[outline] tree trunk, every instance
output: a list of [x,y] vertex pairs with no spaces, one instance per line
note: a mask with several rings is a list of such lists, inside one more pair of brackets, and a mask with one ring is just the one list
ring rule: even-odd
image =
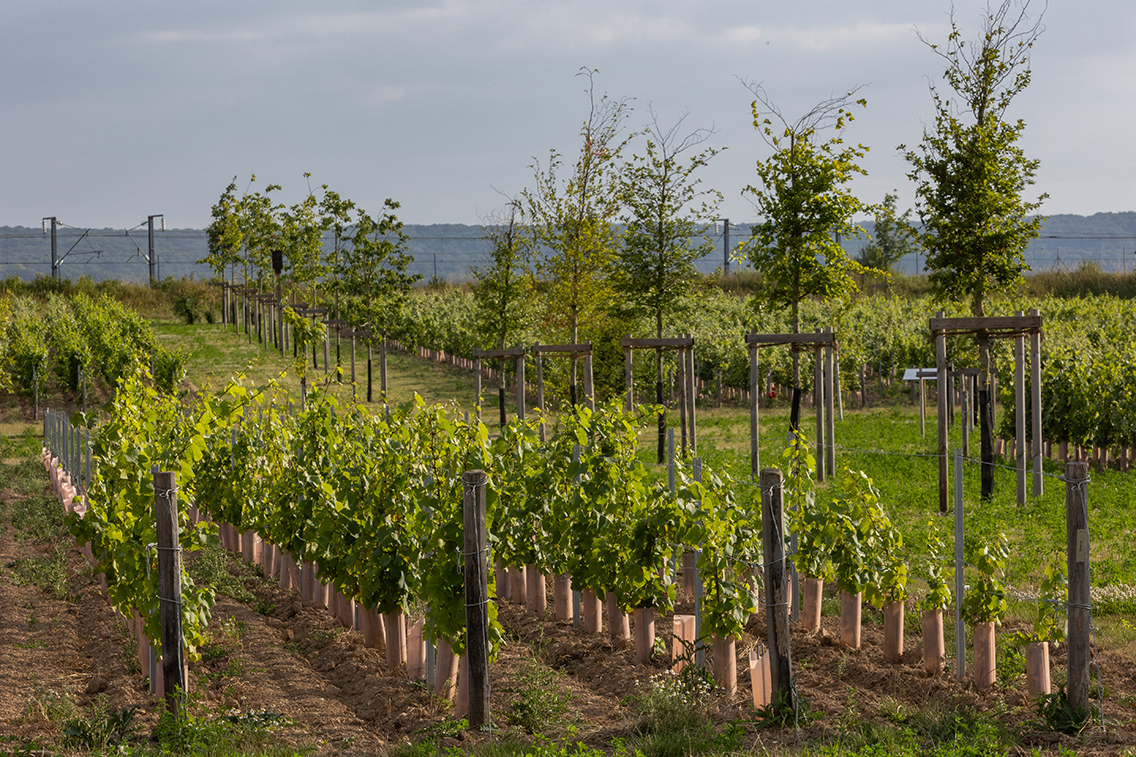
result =
[[979,363],[980,367],[979,384],[979,411],[982,465],[981,470],[981,499],[988,502],[993,498],[994,478],[993,460],[994,456],[993,433],[993,400],[991,390],[990,346],[988,339],[979,337]]
[[666,416],[664,400],[664,388],[662,358],[662,349],[656,349],[656,403],[664,408],[659,417],[658,422],[657,462],[662,465],[666,460]]

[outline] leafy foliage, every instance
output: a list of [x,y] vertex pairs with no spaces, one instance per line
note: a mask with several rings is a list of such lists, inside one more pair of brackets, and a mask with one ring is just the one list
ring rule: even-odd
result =
[[875,208],[875,213],[873,230],[874,239],[862,248],[857,256],[857,262],[867,268],[890,273],[894,272],[894,266],[905,256],[919,250],[916,231],[911,224],[911,209],[897,215],[896,207],[897,195],[886,192],[883,202]]
[[562,181],[557,174],[563,164],[563,157],[553,149],[546,166],[534,165],[535,188],[523,193],[535,243],[544,246],[549,252],[537,259],[537,272],[547,281],[549,295],[545,317],[574,342],[579,340],[581,324],[593,324],[609,302],[608,272],[617,244],[617,230],[614,224],[621,202],[616,182],[618,162],[627,140],[620,138],[629,109],[627,99],[611,100],[605,95],[596,99],[593,70],[584,69],[578,74],[588,78],[589,114],[580,131],[582,143],[578,157],[567,179]]
[[967,590],[961,606],[962,617],[970,624],[991,622],[1000,623],[1005,615],[1007,608],[1004,589],[999,576],[1004,571],[1009,554],[1009,547],[1004,535],[999,534],[993,542],[970,547],[967,562],[978,572],[978,579]]
[[700,189],[700,180],[694,175],[719,151],[709,147],[684,159],[683,154],[705,142],[712,132],[701,128],[682,136],[683,118],[669,128],[662,127],[653,111],[643,155],[634,155],[623,168],[619,189],[624,208],[625,229],[621,246],[616,253],[613,275],[615,290],[626,297],[626,306],[651,316],[656,337],[663,337],[664,318],[680,306],[681,298],[692,290],[698,278],[694,263],[712,250],[714,240],[707,238],[696,245],[692,240],[700,224],[715,214],[721,193]]
[[[855,118],[848,108],[856,91],[822,102],[792,124],[770,103],[764,89],[755,84],[749,88],[755,97],[752,106],[754,127],[774,152],[756,167],[760,185],[745,188],[762,220],[752,228],[752,238],[745,248],[750,263],[765,276],[764,299],[774,306],[790,306],[794,333],[799,333],[799,304],[806,296],[816,296],[826,300],[841,300],[857,289],[852,274],[864,272],[861,264],[849,259],[833,234],[854,235],[858,231],[851,218],[863,207],[847,187],[854,175],[865,173],[856,161],[863,158],[867,148],[862,145],[845,146],[842,135],[846,126]],[[836,135],[821,142],[820,130],[831,127]],[[862,98],[854,103],[866,107]]]
[[969,43],[953,19],[945,48],[927,43],[946,63],[944,78],[957,97],[952,101],[931,88],[936,114],[934,128],[925,132],[918,152],[900,147],[912,168],[910,176],[916,183],[917,211],[924,227],[919,239],[928,252],[927,265],[935,292],[948,299],[971,299],[974,316],[983,316],[986,294],[1020,283],[1026,245],[1036,234],[1043,217],[1034,215],[1046,194],[1031,202],[1022,197],[1025,188],[1033,183],[1039,161],[1027,159],[1018,142],[1025,130],[1025,121],[1008,122],[1003,119],[1012,100],[1030,83],[1029,53],[1041,27],[1024,28],[1027,2],[1016,19],[1010,15],[1011,3],[1007,0],[995,9],[986,9],[982,36]]

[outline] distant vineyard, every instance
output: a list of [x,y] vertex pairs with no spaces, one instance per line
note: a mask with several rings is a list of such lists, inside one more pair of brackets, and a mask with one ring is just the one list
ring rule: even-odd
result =
[[[1042,410],[1046,441],[1099,446],[1136,446],[1136,303],[1104,296],[1093,298],[1050,298],[1026,301],[996,301],[988,309],[988,315],[1011,315],[1018,309],[1039,308],[1045,320],[1042,348]],[[845,306],[809,301],[802,306],[802,332],[832,325],[838,335],[841,390],[861,391],[861,365],[869,382],[897,380],[908,367],[932,367],[936,361],[927,322],[940,308],[949,316],[968,315],[964,309],[921,299],[871,297],[856,299]],[[787,313],[756,310],[752,301],[709,288],[664,325],[666,334],[690,333],[695,339],[698,377],[711,384],[721,377],[724,386],[740,390],[748,389],[749,369],[744,333],[784,333],[791,331]],[[424,292],[411,297],[391,335],[407,345],[439,349],[455,355],[468,355],[480,345],[472,295],[457,288],[438,292]],[[597,392],[611,397],[623,390],[622,357],[617,340],[625,334],[613,333],[597,344]],[[1000,421],[1004,436],[1013,436],[1014,420],[1011,392],[1013,369],[1012,343],[1004,340],[991,345],[1002,393]],[[764,350],[760,357],[762,386],[789,386],[792,360],[787,350]],[[958,368],[977,368],[977,349],[972,339],[948,339],[948,361]],[[645,386],[653,383],[653,363],[643,360],[636,363],[636,380]],[[538,325],[520,342],[528,345],[548,338]],[[546,381],[566,383],[566,376],[545,365]],[[803,389],[811,390],[812,372],[802,372]],[[636,336],[649,332],[647,324],[636,324]]]
[[81,292],[70,296],[52,294],[45,301],[26,297],[6,297],[0,300],[0,387],[34,401],[44,399],[48,390],[79,404],[88,393],[93,397],[111,394],[123,378],[139,364],[145,364],[151,369],[163,391],[171,393],[184,372],[182,356],[159,346],[148,322],[110,296],[93,298]]

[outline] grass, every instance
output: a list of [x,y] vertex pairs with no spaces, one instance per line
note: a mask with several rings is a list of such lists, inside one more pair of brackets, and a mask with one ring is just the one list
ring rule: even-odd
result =
[[[196,583],[212,588],[215,592],[246,604],[253,604],[257,598],[245,587],[245,578],[259,578],[261,574],[253,568],[236,559],[218,543],[212,543],[187,555],[186,568]],[[230,569],[235,564],[235,571]]]
[[[278,350],[268,349],[256,342],[255,332],[251,345],[243,332],[238,335],[231,328],[216,324],[185,325],[168,321],[154,321],[155,333],[165,346],[181,350],[188,355],[186,379],[197,389],[214,391],[222,389],[234,375],[243,374],[247,385],[262,386],[271,381],[277,381],[291,400],[298,403],[300,398],[299,378],[295,375],[295,362],[290,353],[283,358]],[[435,367],[408,355],[391,351],[388,355],[388,394],[391,402],[396,404],[410,401],[416,391],[431,403],[456,401],[462,410],[473,411],[474,378],[467,372]],[[350,345],[346,340],[341,343],[340,357],[343,375],[342,382],[335,381],[336,346],[333,333],[329,351],[330,371],[324,373],[322,353],[318,370],[307,366],[309,386],[326,385],[343,401],[352,397],[350,382]],[[356,397],[365,405],[367,389],[366,350],[361,343],[356,349]],[[379,355],[375,349],[372,362],[372,410],[381,407],[380,396]]]
[[13,465],[0,464],[0,473],[4,474],[10,488],[23,494],[3,503],[3,520],[11,524],[15,538],[19,541],[34,545],[39,553],[21,556],[6,565],[12,583],[18,586],[34,585],[56,599],[65,599],[70,595],[66,561],[70,536],[64,524],[64,512],[57,499],[43,493],[44,483],[44,472],[41,464],[33,458]]

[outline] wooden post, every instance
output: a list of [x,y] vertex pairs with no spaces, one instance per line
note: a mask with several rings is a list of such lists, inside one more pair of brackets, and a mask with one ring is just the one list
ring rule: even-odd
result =
[[[488,591],[486,503],[486,484],[489,476],[482,470],[473,470],[463,473],[464,549],[464,571],[466,618],[466,657],[468,661],[469,681],[465,689],[468,694],[468,720],[471,728],[482,727],[489,718],[488,629]],[[519,393],[523,393],[523,356],[520,360]]]
[[785,574],[784,516],[782,508],[782,473],[778,469],[770,468],[761,470],[760,479],[762,507],[763,552],[765,571],[767,641],[771,657],[771,685],[780,701],[791,707],[795,708],[792,686],[789,650],[789,623]]
[[350,335],[350,352],[351,372],[350,374],[352,390],[352,397],[353,401],[357,399],[356,374],[356,353],[355,349],[356,345],[355,333],[352,328]]
[[[946,405],[948,398],[946,387],[947,381],[946,338],[945,331],[934,331],[933,335],[935,343],[937,370],[938,419],[939,505],[940,513],[946,513],[948,509],[948,444],[947,411]],[[936,317],[941,319],[945,315],[944,311],[938,311]]]
[[[825,418],[825,446],[826,470],[829,476],[835,475],[835,442],[834,438],[835,426],[835,362],[834,341],[829,341],[825,347],[825,363],[824,367],[825,379],[825,396],[827,403]],[[825,331],[829,336],[830,340],[834,339],[832,327],[826,327]]]
[[1088,506],[1087,496],[1088,466],[1087,462],[1069,462],[1065,468],[1067,538],[1068,601],[1068,660],[1067,689],[1070,706],[1075,709],[1088,707],[1090,667],[1090,604]]
[[961,609],[965,593],[964,572],[964,542],[965,534],[962,457],[961,451],[956,448],[954,452],[954,481],[955,485],[954,518],[955,618],[955,638],[956,676],[959,681],[964,680],[966,659],[965,648],[965,631]]
[[918,380],[918,396],[921,438],[925,438],[926,416],[926,383],[921,371]]
[[517,359],[516,374],[517,387],[516,388],[516,406],[517,418],[522,421],[525,419],[525,357],[523,351]]
[[589,351],[584,358],[584,387],[586,402],[589,409],[594,412],[595,408],[593,365],[592,355]]
[[[1015,432],[1016,437],[1015,454],[1015,460],[1017,491],[1017,502],[1019,506],[1024,505],[1026,500],[1027,483],[1026,460],[1026,418],[1025,385],[1025,336],[1019,333],[1014,339],[1014,356]],[[1019,317],[1023,315],[1023,311],[1016,311],[1014,315]]]
[[860,407],[865,408],[867,403],[866,402],[867,393],[866,388],[866,365],[862,364],[860,367]]
[[475,407],[476,417],[479,421],[481,417],[482,372],[481,371],[481,361],[479,357],[474,359],[475,399]]
[[380,349],[380,387],[381,399],[384,404],[387,402],[387,337],[384,331],[381,336]]
[[[1041,334],[1039,330],[1031,333],[1030,337],[1031,389],[1031,425],[1033,442],[1033,497],[1040,497],[1043,493],[1043,452],[1044,434],[1042,425],[1041,404]],[[1040,309],[1030,309],[1030,316],[1040,316]]]
[[[823,482],[825,478],[824,432],[825,428],[824,409],[825,405],[824,401],[823,346],[817,346],[814,350],[815,359],[814,368],[813,397],[814,401],[816,422],[815,452],[816,466],[816,482]],[[821,329],[817,329],[818,334]]]
[[[835,343],[834,341],[833,354],[833,364],[834,394],[839,421],[844,421],[844,409],[839,354],[835,349]],[[833,331],[830,327],[829,331]]]
[[537,405],[540,420],[539,427],[539,438],[542,445],[546,440],[545,417],[545,404],[542,365],[542,355],[538,352],[534,352],[534,357],[536,372],[536,383]]
[[759,380],[758,351],[757,346],[751,344],[749,348],[750,356],[750,371],[749,384],[750,406],[750,429],[751,475],[754,480],[758,479],[760,467],[759,432],[759,395],[758,388]]
[[625,359],[625,364],[624,368],[626,395],[625,411],[630,412],[634,404],[632,357],[632,347],[624,347]]
[[684,348],[679,348],[677,352],[678,361],[677,376],[678,401],[680,414],[680,438],[681,450],[685,453],[687,442],[687,424],[688,420],[687,407],[687,390],[686,370],[687,362]]
[[687,334],[691,339],[691,344],[687,351],[688,368],[687,372],[688,382],[689,411],[688,416],[690,447],[691,455],[697,455],[696,406],[698,394],[697,385],[697,377],[695,359],[695,350],[692,334]]
[[178,715],[180,700],[186,689],[184,646],[181,609],[181,555],[178,534],[178,520],[175,472],[155,472],[154,484],[157,532],[159,614],[161,629],[162,669],[166,707],[171,714]]
[[963,387],[960,391],[960,421],[959,425],[962,442],[963,455],[969,458],[969,439],[971,423],[969,392],[968,388],[969,384],[969,377],[964,377]]

